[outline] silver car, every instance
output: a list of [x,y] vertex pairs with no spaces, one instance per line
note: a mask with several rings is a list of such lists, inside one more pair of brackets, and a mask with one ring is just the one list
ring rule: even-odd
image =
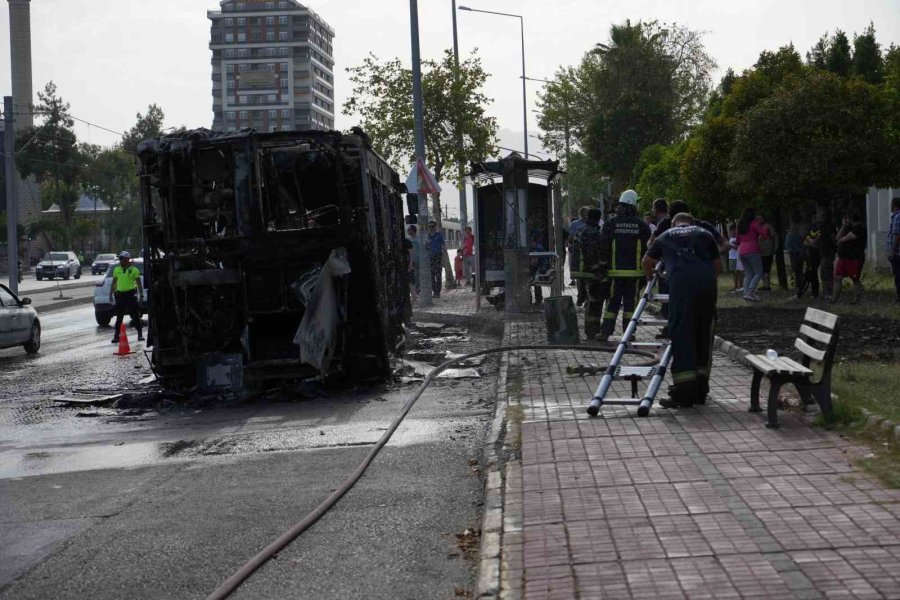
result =
[[41,343],[41,325],[36,311],[30,305],[32,301],[28,298],[20,299],[8,288],[0,283],[0,349],[22,346],[28,354],[34,354],[39,351]]

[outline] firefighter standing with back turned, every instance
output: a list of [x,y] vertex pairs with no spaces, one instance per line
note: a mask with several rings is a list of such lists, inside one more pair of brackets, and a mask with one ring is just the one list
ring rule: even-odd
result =
[[641,266],[641,259],[646,251],[651,232],[649,227],[637,212],[638,194],[632,190],[627,190],[621,194],[614,217],[605,222],[601,236],[601,265],[602,279],[609,279],[605,283],[610,286],[610,294],[600,333],[597,339],[602,342],[606,342],[615,329],[615,323],[620,307],[623,307],[623,331],[631,319],[635,308],[638,283],[643,277]]
[[570,259],[572,270],[571,274],[573,278],[586,288],[586,302],[584,316],[585,331],[587,338],[591,340],[600,333],[603,313],[603,303],[605,299],[604,288],[601,282],[600,269],[600,258],[601,230],[599,225],[602,213],[598,208],[590,208],[586,214],[584,224],[576,233],[572,245],[572,253]]
[[704,403],[708,393],[712,359],[712,350],[717,293],[717,277],[721,271],[719,247],[711,233],[694,223],[694,219],[689,213],[681,213],[672,218],[673,227],[655,239],[641,262],[647,280],[652,279],[657,262],[663,259],[669,283],[669,303],[668,324],[672,346],[672,364],[671,371],[674,384],[669,390],[669,398],[660,402],[663,408],[685,408],[697,403]]

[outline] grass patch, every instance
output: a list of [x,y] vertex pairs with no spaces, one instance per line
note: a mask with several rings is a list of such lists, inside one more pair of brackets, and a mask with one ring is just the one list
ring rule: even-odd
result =
[[900,388],[897,376],[900,371],[900,363],[871,361],[857,362],[843,360],[835,365],[833,376],[833,389],[838,398],[835,409],[836,413],[840,404],[843,416],[851,422],[862,417],[862,408],[900,424]]
[[900,444],[893,438],[893,432],[886,436],[880,432],[867,429],[864,409],[896,423],[900,421],[900,388],[897,384],[897,374],[900,364],[893,362],[880,363],[875,361],[859,362],[842,361],[835,366],[832,383],[837,399],[833,404],[835,418],[829,423],[824,423],[820,415],[816,423],[838,430],[867,445],[872,450],[868,455],[856,461],[857,466],[876,478],[884,485],[891,488],[900,488]]
[[877,478],[881,483],[887,487],[896,489],[900,487],[900,446],[893,444],[886,447],[874,450],[871,456],[862,458],[856,461],[857,465],[867,472]]
[[732,308],[750,306],[758,307],[803,308],[810,306],[841,315],[851,315],[875,317],[898,318],[900,310],[896,302],[896,296],[892,274],[869,269],[865,269],[862,279],[865,291],[858,304],[850,304],[852,289],[849,279],[845,279],[841,300],[836,304],[824,301],[821,296],[817,299],[813,299],[809,290],[802,299],[796,299],[796,288],[780,288],[777,283],[777,277],[773,271],[773,291],[758,292],[760,302],[750,303],[743,300],[741,293],[732,293],[733,279],[731,273],[722,273],[718,280],[718,307],[723,308]]

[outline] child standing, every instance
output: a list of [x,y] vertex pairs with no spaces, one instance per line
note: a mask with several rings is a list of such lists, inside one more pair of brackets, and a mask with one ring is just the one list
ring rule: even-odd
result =
[[455,278],[457,287],[461,285],[463,280],[463,265],[464,261],[463,252],[463,248],[458,248],[456,256],[454,262]]
[[738,244],[736,234],[736,227],[732,226],[730,229],[729,248],[729,267],[733,275],[733,287],[731,291],[734,292],[742,290],[744,281],[744,271],[743,266],[739,258],[738,249]]

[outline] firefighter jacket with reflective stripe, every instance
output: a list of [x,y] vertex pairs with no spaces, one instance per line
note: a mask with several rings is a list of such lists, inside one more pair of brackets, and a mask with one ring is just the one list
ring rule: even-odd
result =
[[595,224],[587,223],[578,230],[574,237],[572,255],[570,259],[571,273],[572,277],[578,279],[599,279],[600,250],[601,240],[601,228]]
[[614,278],[643,278],[641,264],[651,233],[649,226],[639,217],[635,209],[630,206],[621,206],[617,214],[603,225],[601,237],[601,262],[606,270],[606,276]]

